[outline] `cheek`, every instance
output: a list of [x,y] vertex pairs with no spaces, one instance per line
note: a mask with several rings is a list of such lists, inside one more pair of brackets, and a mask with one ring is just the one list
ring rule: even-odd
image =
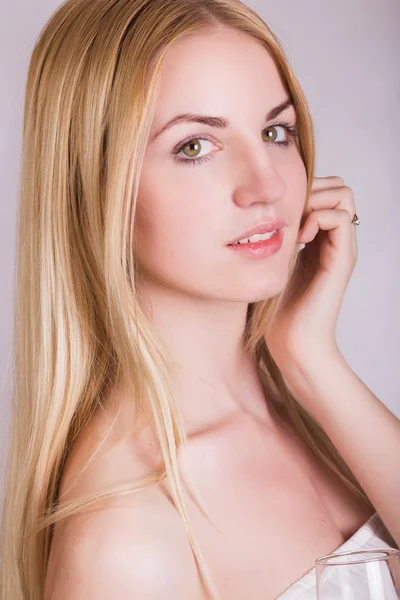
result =
[[147,272],[170,281],[174,279],[181,284],[192,281],[194,272],[200,273],[207,270],[213,261],[212,244],[207,244],[207,232],[211,231],[211,218],[212,212],[210,204],[212,199],[209,193],[191,183],[190,188],[186,190],[184,186],[167,186],[141,182],[139,190],[135,221],[135,233],[137,240],[139,265]]
[[307,172],[299,154],[297,154],[290,168],[284,176],[288,188],[287,201],[285,206],[287,219],[289,227],[293,230],[298,230],[303,212],[305,207],[306,194],[307,190]]

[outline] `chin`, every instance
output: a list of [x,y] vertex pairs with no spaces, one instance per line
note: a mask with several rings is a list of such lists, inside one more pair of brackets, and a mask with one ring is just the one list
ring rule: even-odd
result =
[[256,285],[254,281],[246,286],[243,283],[241,289],[236,291],[236,294],[232,293],[236,300],[245,302],[252,303],[273,298],[284,291],[288,282],[287,273],[285,276],[281,276],[275,275],[276,276],[266,275],[265,281],[258,281]]
[[254,298],[250,302],[254,302],[271,298],[283,292],[285,289],[288,282],[288,273],[286,270],[279,273],[271,274],[273,273],[267,274],[264,281],[260,281],[254,294],[253,293]]

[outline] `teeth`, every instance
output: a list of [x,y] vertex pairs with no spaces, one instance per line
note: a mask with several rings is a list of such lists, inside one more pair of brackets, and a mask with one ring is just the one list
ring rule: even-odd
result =
[[255,234],[252,236],[248,238],[244,238],[235,243],[237,244],[243,244],[251,242],[256,242],[261,240],[265,240],[269,239],[275,234],[277,230],[274,230],[274,231],[261,234]]

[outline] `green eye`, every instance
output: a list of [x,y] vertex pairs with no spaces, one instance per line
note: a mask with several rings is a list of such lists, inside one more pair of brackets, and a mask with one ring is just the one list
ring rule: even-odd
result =
[[[266,141],[275,145],[288,147],[295,143],[295,138],[297,137],[298,133],[296,126],[291,127],[288,123],[280,123],[271,126],[263,130],[263,134],[267,131],[266,137]],[[276,132],[279,128],[285,131],[285,139],[276,141],[277,137]],[[276,130],[274,135],[273,130]]]
[[[201,147],[201,144],[200,144],[198,139],[195,139],[191,140],[182,147],[181,151],[185,153],[188,156],[192,158],[196,156],[196,154],[200,151]],[[187,153],[186,150],[188,147],[189,151]]]
[[[175,149],[171,152],[173,160],[181,164],[185,163],[195,165],[211,160],[214,156],[210,153],[203,156],[198,156],[201,150],[204,150],[203,145],[204,142],[215,143],[205,136],[198,136],[193,135],[182,143]],[[263,130],[262,135],[263,140],[274,146],[290,147],[296,143],[295,140],[298,134],[296,126],[291,126],[287,123],[280,123],[271,126]],[[277,128],[283,129],[285,133],[284,140],[277,140]],[[266,131],[266,137],[263,136]]]
[[[276,131],[278,126],[270,126],[270,127],[263,130],[262,134],[264,134],[264,132],[268,132],[266,141],[271,142],[275,142],[275,141],[277,137]],[[273,130],[275,130],[275,134],[274,135]]]

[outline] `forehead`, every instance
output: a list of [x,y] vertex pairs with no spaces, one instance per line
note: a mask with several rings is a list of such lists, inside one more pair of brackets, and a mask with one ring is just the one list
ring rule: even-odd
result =
[[161,69],[156,98],[155,114],[158,123],[180,112],[206,112],[234,117],[244,114],[264,115],[269,108],[280,103],[287,96],[274,60],[264,46],[259,42],[245,33],[231,29],[227,29],[217,32],[203,32],[191,35],[179,40],[167,51]]

